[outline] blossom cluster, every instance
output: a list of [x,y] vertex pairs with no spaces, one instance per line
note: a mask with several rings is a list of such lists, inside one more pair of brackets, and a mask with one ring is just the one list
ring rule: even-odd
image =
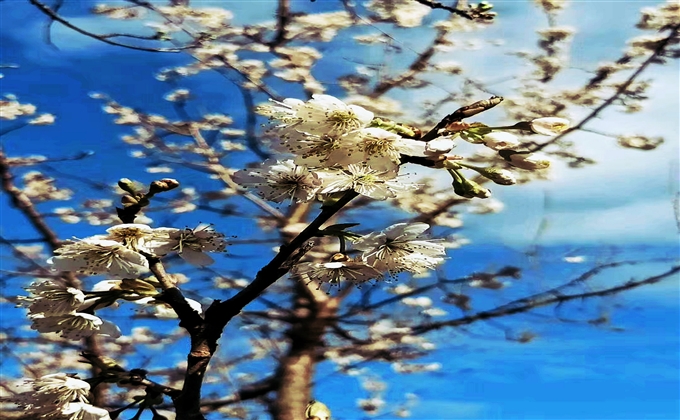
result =
[[272,132],[281,142],[276,146],[293,156],[290,160],[269,160],[259,169],[249,169],[237,172],[233,179],[245,187],[255,188],[264,198],[276,202],[288,200],[303,202],[313,200],[319,194],[331,194],[351,190],[365,196],[380,200],[394,197],[400,192],[417,188],[398,179],[398,171],[402,155],[408,156],[436,158],[450,151],[454,145],[452,139],[442,138],[427,142],[405,137],[399,134],[377,126],[373,113],[357,105],[348,105],[336,98],[328,95],[315,95],[307,102],[291,98],[258,107],[258,112],[270,118],[273,124]]
[[[154,228],[141,224],[121,224],[108,229],[106,235],[97,235],[68,243],[55,251],[56,255],[48,260],[54,269],[61,271],[75,271],[90,274],[103,274],[113,279],[99,282],[92,292],[86,292],[54,280],[37,281],[27,288],[32,296],[18,298],[20,305],[28,307],[32,328],[41,333],[59,333],[64,338],[73,340],[97,334],[118,338],[121,334],[117,326],[93,314],[96,308],[110,305],[119,298],[142,304],[152,305],[154,314],[160,317],[172,316],[162,303],[155,300],[157,282],[138,278],[149,271],[149,257],[159,257],[175,252],[186,261],[197,266],[207,266],[215,261],[205,252],[222,252],[226,246],[224,235],[216,232],[208,225],[199,225],[196,229]],[[189,301],[193,308],[200,312],[200,303]]]
[[298,264],[295,268],[295,273],[304,279],[322,284],[327,283],[337,286],[343,280],[347,280],[359,286],[372,279],[382,279],[385,272],[394,275],[401,272],[408,272],[420,274],[432,269],[444,261],[445,247],[434,240],[426,238],[423,234],[430,226],[424,223],[397,223],[380,232],[374,232],[358,238],[354,243],[354,248],[363,252],[359,257],[353,259],[343,253],[337,253],[331,257],[330,262],[306,262]]
[[56,256],[47,261],[56,269],[62,271],[76,271],[92,275],[105,274],[114,278],[136,278],[149,271],[147,256],[160,257],[175,252],[188,263],[198,266],[207,266],[215,261],[205,252],[222,252],[226,247],[226,241],[223,235],[214,231],[210,225],[203,224],[194,229],[158,228],[154,229],[144,224],[121,224],[107,229],[107,235],[97,235],[68,243],[55,251]]
[[31,387],[30,391],[21,393],[12,398],[13,402],[25,410],[26,418],[36,419],[73,420],[111,420],[107,410],[89,404],[88,396],[90,389],[90,384],[73,376],[62,373],[56,373],[43,376],[37,379],[27,381],[27,385]]
[[74,340],[97,334],[117,338],[122,334],[116,325],[93,314],[88,310],[97,302],[93,299],[88,299],[82,290],[67,286],[51,280],[45,280],[31,284],[27,289],[32,295],[28,297],[18,296],[20,305],[28,307],[29,311],[28,316],[32,323],[31,328],[41,333],[49,333],[53,332],[60,333],[63,338]]
[[[399,193],[416,190],[419,186],[402,181],[398,175],[404,157],[426,159],[435,164],[454,172],[454,188],[458,194],[468,198],[488,198],[490,192],[465,179],[457,170],[462,168],[471,169],[501,186],[517,183],[511,172],[501,168],[480,168],[460,162],[444,164],[448,159],[462,159],[447,155],[455,145],[454,140],[459,137],[474,143],[481,143],[499,153],[510,166],[529,170],[546,169],[551,162],[543,156],[521,151],[520,142],[514,135],[477,123],[473,125],[458,123],[455,129],[446,130],[431,140],[422,141],[414,128],[373,117],[374,113],[358,105],[349,105],[330,95],[315,95],[307,102],[291,98],[258,107],[257,112],[268,117],[272,123],[270,133],[278,140],[274,147],[290,158],[280,160],[268,159],[260,167],[238,171],[233,179],[242,186],[255,189],[265,199],[276,202],[290,201],[306,202],[332,194],[352,190],[364,196],[379,200],[397,197]],[[569,128],[569,122],[561,118],[550,117],[499,129],[526,129],[538,134],[553,135]]]

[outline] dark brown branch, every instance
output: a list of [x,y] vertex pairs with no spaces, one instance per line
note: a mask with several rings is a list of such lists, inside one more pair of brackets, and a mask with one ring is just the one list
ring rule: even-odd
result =
[[14,178],[6,156],[0,149],[0,182],[3,190],[9,195],[12,205],[21,211],[31,224],[47,242],[53,252],[62,243],[55,233],[45,222],[35,207],[30,199],[22,190],[15,186],[13,180]]
[[456,8],[444,5],[441,3],[435,1],[425,0],[414,0],[419,3],[427,6],[433,9],[441,9],[447,11],[451,13],[470,20],[474,20],[473,16],[467,12],[463,10]]
[[293,264],[304,255],[306,243],[318,234],[319,228],[348,203],[359,195],[353,191],[347,191],[344,196],[335,203],[322,209],[321,213],[296,237],[290,243],[282,245],[277,255],[259,271],[252,283],[228,300],[223,302],[217,300],[206,310],[205,321],[190,331],[191,337],[191,349],[189,353],[186,373],[182,392],[174,401],[177,412],[178,418],[191,420],[204,418],[200,411],[200,400],[202,383],[208,365],[217,348],[217,343],[226,325],[232,318],[240,313],[245,306],[254,300],[270,286],[289,271]]
[[290,4],[289,0],[278,0],[278,6],[276,14],[277,18],[277,23],[276,34],[273,39],[269,44],[270,47],[273,48],[281,44],[285,41],[287,33],[287,26],[290,20]]

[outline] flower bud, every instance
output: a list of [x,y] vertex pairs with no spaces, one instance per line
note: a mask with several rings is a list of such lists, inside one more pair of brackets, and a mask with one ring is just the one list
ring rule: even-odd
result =
[[505,169],[489,167],[490,168],[485,168],[478,171],[481,175],[492,181],[497,184],[502,185],[513,185],[517,183],[517,181],[513,173]]
[[174,179],[169,178],[165,178],[160,180],[154,181],[150,184],[150,193],[156,193],[168,191],[178,187],[180,185],[178,181]]
[[483,141],[484,145],[494,150],[500,150],[509,148],[513,148],[520,145],[520,142],[516,136],[508,132],[494,131],[484,136]]
[[545,169],[551,166],[551,160],[546,156],[542,154],[538,153],[515,153],[509,155],[506,159],[510,164],[514,166],[523,169],[530,170]]
[[138,200],[135,198],[129,195],[125,195],[121,197],[121,203],[126,207],[131,206],[129,205],[134,205],[138,204]]
[[570,127],[570,121],[566,119],[562,118],[554,117],[544,117],[535,119],[530,122],[530,126],[532,131],[537,134],[548,135],[556,135],[566,130]]
[[118,185],[123,191],[127,192],[133,196],[137,194],[136,188],[135,187],[135,183],[131,180],[127,178],[123,178],[118,181]]
[[462,177],[458,178],[455,178],[453,184],[454,192],[459,195],[466,198],[489,198],[491,194],[490,190],[487,189],[475,182]]

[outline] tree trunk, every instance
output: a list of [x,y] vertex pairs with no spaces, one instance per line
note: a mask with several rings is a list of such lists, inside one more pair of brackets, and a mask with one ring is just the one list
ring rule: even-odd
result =
[[296,285],[296,297],[294,309],[294,320],[288,333],[290,341],[290,346],[287,354],[281,361],[277,372],[278,384],[276,400],[272,408],[272,414],[275,420],[299,420],[304,419],[305,408],[311,399],[311,386],[318,357],[319,348],[323,346],[322,338],[325,328],[335,315],[337,307],[337,299],[331,299],[322,292],[315,289],[315,285],[308,286],[299,281]]

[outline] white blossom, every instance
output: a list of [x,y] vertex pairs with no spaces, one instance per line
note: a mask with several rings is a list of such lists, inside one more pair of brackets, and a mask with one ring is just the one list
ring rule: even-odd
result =
[[444,316],[448,314],[448,312],[440,308],[428,308],[420,312],[423,314],[432,317],[440,316]]
[[48,315],[61,315],[69,313],[77,309],[85,300],[85,295],[81,290],[63,285],[51,280],[33,283],[25,289],[34,296],[28,297],[21,296],[17,298],[22,302],[22,306],[28,306],[30,313],[36,314],[41,313]]
[[379,270],[394,273],[405,271],[420,273],[433,268],[444,260],[445,250],[444,246],[426,238],[421,234],[430,227],[424,223],[400,223],[391,226],[379,233],[374,232],[364,236],[355,242],[354,247],[363,251],[363,259]]
[[79,312],[74,312],[68,314],[53,316],[46,316],[43,314],[33,314],[28,316],[32,322],[31,328],[41,333],[60,332],[62,337],[73,340],[91,336],[95,334],[109,336],[115,338],[119,337],[121,333],[117,326],[109,321],[105,321],[95,315]]
[[281,102],[271,99],[270,100],[273,104],[262,105],[255,108],[256,112],[262,115],[270,117],[271,119],[278,120],[284,124],[292,125],[301,122],[302,118],[298,117],[297,114],[298,110],[304,105],[304,102],[298,99],[292,98],[286,98]]
[[366,196],[379,200],[395,197],[398,192],[405,191],[415,188],[415,186],[401,183],[396,180],[396,170],[383,171],[374,169],[365,165],[352,164],[345,169],[332,169],[319,171],[318,173],[323,185],[322,194],[330,194],[343,191],[353,190],[362,195]]
[[110,416],[107,410],[82,402],[73,402],[68,404],[62,409],[61,414],[65,419],[72,420],[110,420]]
[[257,108],[258,113],[269,116],[273,120],[278,120],[281,124],[275,128],[287,132],[291,129],[300,132],[323,135],[344,134],[367,126],[373,118],[373,113],[357,105],[348,105],[333,96],[314,94],[311,100],[304,102],[294,99],[286,99],[282,102],[272,101],[277,105],[264,105]]
[[359,285],[369,280],[382,278],[381,272],[362,261],[354,261],[343,254],[339,253],[333,256],[330,262],[323,263],[307,262],[298,264],[295,268],[294,272],[302,277],[319,284],[326,283],[337,285],[343,280],[347,280]]
[[403,154],[411,156],[426,156],[426,147],[428,143],[411,139],[406,139],[395,133],[390,132],[380,128],[371,127],[363,129],[360,134],[359,150],[364,153],[364,161],[370,166],[375,169],[390,169],[394,165],[389,165],[390,162],[396,164],[400,164],[400,156]]
[[154,230],[149,225],[130,223],[132,224],[122,224],[111,227],[106,230],[109,235],[98,235],[90,238],[109,240],[113,240],[120,243],[130,249],[137,251],[142,250],[147,251],[144,247],[145,243],[153,238]]
[[87,399],[90,389],[90,384],[87,382],[63,373],[56,373],[43,376],[37,379],[27,380],[26,383],[31,386],[32,391],[24,392],[16,395],[12,397],[12,401],[24,409],[26,414],[31,418],[40,419],[55,419],[60,418],[61,412],[73,402],[88,403]]
[[271,160],[264,163],[261,169],[247,170],[238,171],[233,177],[234,181],[243,186],[257,189],[259,194],[265,199],[276,202],[282,202],[286,200],[298,202],[306,202],[314,199],[321,185],[321,181],[315,173],[311,172],[304,166],[297,166],[292,160],[280,161]]
[[332,95],[312,95],[312,99],[307,102],[298,110],[298,114],[303,120],[296,128],[301,131],[320,134],[323,133],[345,133],[365,127],[373,120],[373,113],[357,105],[348,105],[333,96]]
[[216,232],[210,224],[201,224],[194,229],[186,228],[182,229],[168,228],[159,228],[155,230],[155,237],[154,241],[144,245],[150,249],[157,255],[163,255],[175,251],[185,261],[193,265],[203,267],[214,263],[214,259],[204,253],[209,252],[223,252],[227,244],[223,234]]
[[407,285],[403,284],[400,284],[396,286],[387,290],[389,293],[396,294],[396,295],[409,293],[414,290],[413,288]]
[[106,274],[114,277],[125,278],[137,278],[142,274],[148,272],[148,261],[143,255],[130,249],[118,242],[106,239],[88,238],[67,244],[54,251],[56,255],[47,261],[54,269],[62,271],[76,271],[92,275],[97,274]]
[[311,167],[324,167],[341,166],[345,167],[350,164],[362,162],[364,158],[364,153],[359,150],[360,131],[356,130],[342,135],[300,133],[294,137],[284,136],[282,145],[291,153],[296,154],[295,163],[299,165],[305,165]]

